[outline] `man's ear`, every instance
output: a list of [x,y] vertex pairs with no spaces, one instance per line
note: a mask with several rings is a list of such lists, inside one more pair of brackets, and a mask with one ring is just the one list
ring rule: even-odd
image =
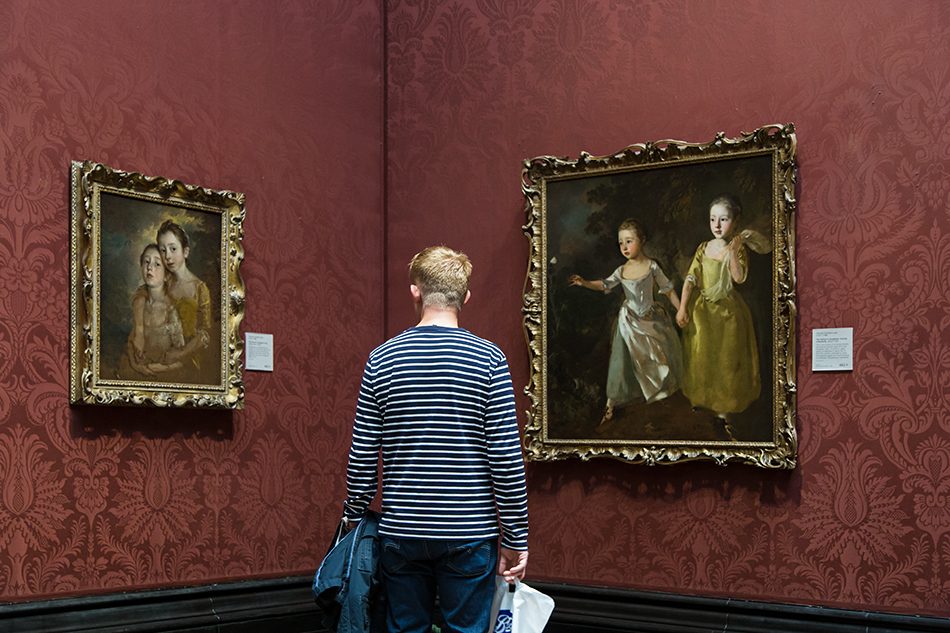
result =
[[465,298],[463,301],[463,305],[467,303],[470,300],[471,296],[471,292],[469,289],[466,293]]
[[414,302],[418,303],[422,301],[421,290],[419,287],[414,284],[410,284],[410,293]]

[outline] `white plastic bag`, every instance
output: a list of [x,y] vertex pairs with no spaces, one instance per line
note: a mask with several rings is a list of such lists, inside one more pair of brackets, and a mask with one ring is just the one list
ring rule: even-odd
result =
[[509,584],[499,575],[496,579],[496,588],[491,611],[492,633],[542,633],[545,626],[554,608],[554,602],[552,598],[516,580],[513,592],[509,590]]

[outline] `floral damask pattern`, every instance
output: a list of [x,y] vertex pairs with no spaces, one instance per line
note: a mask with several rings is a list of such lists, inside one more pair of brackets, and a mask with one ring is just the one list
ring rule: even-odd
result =
[[869,449],[861,449],[852,441],[846,441],[844,446],[832,448],[820,461],[825,467],[824,471],[816,475],[814,485],[809,487],[802,500],[802,517],[792,521],[801,529],[806,541],[805,552],[820,555],[825,561],[846,557],[879,565],[889,559],[895,558],[897,548],[911,529],[907,524],[908,517],[900,508],[901,497],[896,494],[894,483],[878,473],[881,462]]
[[2,486],[0,497],[0,546],[9,551],[14,566],[10,574],[14,591],[23,590],[23,585],[15,579],[22,579],[23,573],[22,566],[27,550],[40,550],[54,547],[60,538],[55,526],[64,512],[67,499],[63,493],[64,484],[39,437],[22,426],[15,426],[0,437],[0,479]]
[[274,434],[268,433],[260,444],[250,451],[255,458],[250,465],[251,472],[239,479],[240,492],[237,508],[246,519],[246,529],[252,534],[263,536],[268,543],[275,543],[300,530],[301,515],[298,511],[307,497],[302,484],[300,469],[291,459],[292,447]]
[[130,463],[127,475],[118,477],[115,500],[110,512],[118,518],[126,540],[138,543],[162,544],[167,540],[177,541],[189,535],[191,531],[190,521],[197,511],[197,495],[195,479],[189,475],[176,447],[170,444],[149,444],[135,445],[136,461]]
[[[528,245],[516,238],[524,218],[516,177],[521,159],[541,155],[608,154],[630,143],[665,138],[707,141],[719,130],[732,134],[774,121],[793,121],[799,133],[798,251],[799,335],[798,401],[799,469],[787,475],[683,465],[672,471],[588,463],[530,465],[532,574],[572,582],[945,615],[950,609],[950,445],[950,266],[950,14],[939,0],[900,4],[890,0],[786,3],[576,0],[457,0],[445,3],[389,1],[389,268],[391,285],[401,284],[403,263],[425,240],[460,244],[474,260],[473,298],[463,318],[473,330],[505,343],[516,384],[526,384],[529,373],[522,351],[519,295]],[[847,374],[811,374],[810,338],[813,327],[853,326],[856,370]],[[484,58],[465,80],[418,64],[418,49],[429,59],[451,59],[458,42],[476,42]],[[400,293],[390,294],[390,329],[411,323]]]

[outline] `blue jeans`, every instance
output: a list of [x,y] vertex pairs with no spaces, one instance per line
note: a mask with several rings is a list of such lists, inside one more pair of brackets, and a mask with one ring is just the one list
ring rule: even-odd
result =
[[386,600],[386,633],[430,633],[437,593],[444,624],[443,633],[486,633],[489,627],[490,610],[494,591],[498,552],[496,539],[468,541],[382,537],[379,563]]

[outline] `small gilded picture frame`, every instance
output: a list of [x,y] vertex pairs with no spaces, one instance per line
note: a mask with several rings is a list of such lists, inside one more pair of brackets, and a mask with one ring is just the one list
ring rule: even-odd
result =
[[244,255],[242,243],[246,201],[242,193],[214,190],[167,178],[120,170],[92,161],[71,162],[70,305],[70,402],[76,404],[241,409],[243,405],[242,346],[239,330],[245,307],[245,288],[239,271]]

